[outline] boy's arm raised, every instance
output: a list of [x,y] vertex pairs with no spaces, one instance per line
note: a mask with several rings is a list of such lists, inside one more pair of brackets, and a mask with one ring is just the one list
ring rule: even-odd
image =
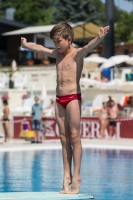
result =
[[92,40],[86,45],[82,48],[79,48],[79,52],[80,56],[84,57],[92,50],[100,43],[108,32],[109,28],[109,26],[107,26],[103,28],[101,27],[98,33],[98,36]]
[[24,48],[26,48],[32,51],[33,51],[37,52],[42,53],[50,57],[54,57],[55,59],[56,55],[56,50],[54,49],[50,49],[46,48],[41,45],[37,44],[32,44],[27,42],[26,38],[21,37],[21,46]]

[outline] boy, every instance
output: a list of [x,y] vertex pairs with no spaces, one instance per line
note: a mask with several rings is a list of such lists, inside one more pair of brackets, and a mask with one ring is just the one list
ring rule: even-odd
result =
[[[50,57],[56,58],[57,81],[55,110],[55,114],[58,126],[59,126],[60,138],[62,146],[62,151],[64,172],[63,183],[63,190],[59,193],[76,194],[79,192],[80,184],[81,180],[80,175],[80,170],[82,153],[82,149],[80,135],[80,128],[81,106],[81,94],[79,82],[83,66],[83,58],[93,49],[98,45],[107,33],[109,29],[109,27],[100,28],[99,32],[97,37],[91,41],[85,46],[82,48],[75,49],[72,45],[74,34],[72,27],[66,22],[63,22],[58,24],[53,27],[50,33],[50,37],[53,41],[56,48],[52,50],[44,47],[40,45],[27,43],[26,38],[21,38],[21,43],[22,47],[38,52],[43,53]],[[72,177],[71,165],[73,159],[74,165],[74,171]],[[68,187],[71,183],[72,185],[69,191]]]

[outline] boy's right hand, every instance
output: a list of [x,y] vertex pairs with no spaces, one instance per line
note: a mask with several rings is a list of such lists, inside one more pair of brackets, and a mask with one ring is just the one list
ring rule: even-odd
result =
[[22,37],[21,38],[21,47],[25,48],[23,47],[25,47],[27,43],[27,39]]

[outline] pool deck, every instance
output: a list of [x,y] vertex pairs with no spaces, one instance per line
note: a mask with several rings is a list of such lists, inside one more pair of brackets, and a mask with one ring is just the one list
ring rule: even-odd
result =
[[5,200],[49,200],[47,199],[52,200],[56,200],[54,199],[61,200],[75,200],[73,199],[77,200],[94,199],[94,196],[93,195],[83,194],[60,194],[57,192],[13,192],[11,193],[0,193],[0,199]]
[[[61,147],[60,140],[56,139],[57,140],[44,140],[43,143],[39,144],[31,144],[30,141],[27,141],[23,139],[12,139],[10,143],[5,143],[0,145],[0,152],[5,151],[14,151],[31,150],[48,150],[57,149],[61,149]],[[85,148],[102,149],[112,149],[129,150],[133,150],[133,139],[111,139],[113,140],[105,139],[106,140],[100,139],[82,139],[82,147]]]

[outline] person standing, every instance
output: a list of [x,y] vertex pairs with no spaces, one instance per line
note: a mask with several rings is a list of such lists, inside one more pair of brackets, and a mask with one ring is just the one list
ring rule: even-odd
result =
[[39,102],[39,99],[36,95],[34,99],[35,101],[35,103],[32,107],[32,129],[33,129],[35,133],[34,140],[31,141],[31,143],[42,143],[40,136],[40,128],[43,112],[43,110],[42,106]]
[[3,108],[3,116],[1,120],[2,120],[3,126],[5,137],[5,142],[10,142],[11,137],[10,133],[9,120],[10,108],[9,110],[8,102],[5,98],[3,101],[4,110]]
[[99,118],[101,127],[100,125],[100,131],[101,139],[105,139],[105,131],[107,127],[108,123],[108,116],[109,118],[108,113],[108,109],[107,104],[108,103],[104,102],[101,104],[103,105],[102,108],[98,109],[94,109],[94,111],[99,113]]
[[117,118],[119,114],[119,109],[117,103],[113,100],[111,98],[109,102],[108,100],[108,106],[109,120],[109,136],[110,140],[115,134],[117,137],[117,132],[116,127],[117,123],[116,125]]
[[[74,37],[74,31],[72,27],[66,22],[62,22],[55,25],[50,32],[50,38],[53,40],[55,47],[54,49],[49,49],[38,44],[31,44],[27,42],[26,38],[21,37],[21,46],[30,50],[34,51],[38,53],[42,53],[52,58],[56,58],[57,84],[56,91],[55,114],[57,124],[58,124],[62,148],[63,166],[63,187],[60,193],[71,194],[76,194],[79,192],[81,180],[80,171],[81,165],[82,151],[82,147],[80,133],[81,106],[82,101],[81,98],[81,89],[79,83],[83,67],[83,61],[84,57],[98,45],[103,39],[109,30],[109,25],[103,28],[101,27],[98,33],[97,37],[90,41],[88,44],[81,48],[75,48],[72,44]],[[73,175],[72,172],[72,161],[73,163]],[[71,189],[68,188],[71,183]]]

